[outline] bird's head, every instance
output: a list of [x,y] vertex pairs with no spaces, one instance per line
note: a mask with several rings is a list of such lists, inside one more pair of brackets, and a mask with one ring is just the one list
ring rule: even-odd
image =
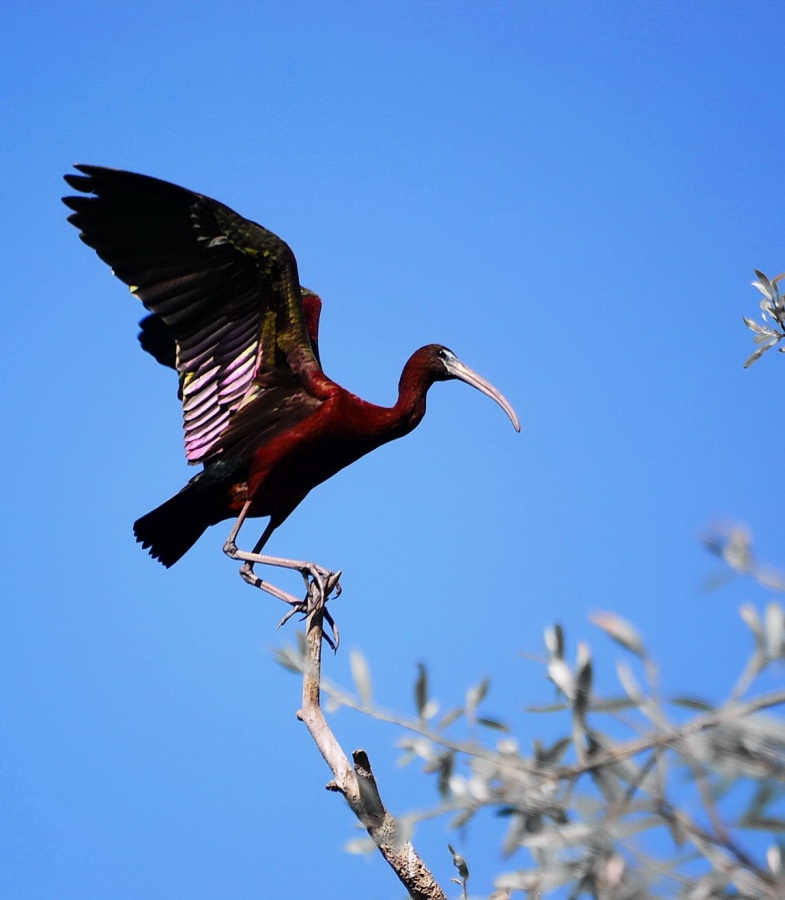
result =
[[413,357],[421,368],[429,382],[452,380],[460,380],[474,387],[492,399],[503,409],[510,419],[516,431],[520,432],[520,424],[517,416],[511,405],[501,393],[483,377],[460,361],[452,351],[442,345],[432,344],[418,350]]

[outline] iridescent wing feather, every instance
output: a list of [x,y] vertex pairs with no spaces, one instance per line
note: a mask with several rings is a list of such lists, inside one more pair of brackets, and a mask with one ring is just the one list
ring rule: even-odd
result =
[[79,229],[83,238],[154,315],[143,320],[140,341],[161,363],[177,366],[181,379],[186,455],[189,463],[201,463],[226,449],[227,426],[237,411],[252,400],[262,404],[266,390],[277,410],[289,405],[287,395],[301,395],[310,375],[321,372],[315,349],[317,336],[309,337],[294,254],[280,238],[214,200],[154,178],[102,167],[76,166],[83,175],[66,175],[67,184],[86,195],[63,198],[73,212],[68,220]]

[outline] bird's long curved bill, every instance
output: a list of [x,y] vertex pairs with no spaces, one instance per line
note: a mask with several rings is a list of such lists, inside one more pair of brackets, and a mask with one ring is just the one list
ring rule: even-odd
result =
[[455,358],[449,361],[446,365],[449,372],[452,376],[474,387],[495,401],[507,414],[517,432],[520,432],[521,428],[517,415],[511,405],[499,391],[485,379],[476,372]]

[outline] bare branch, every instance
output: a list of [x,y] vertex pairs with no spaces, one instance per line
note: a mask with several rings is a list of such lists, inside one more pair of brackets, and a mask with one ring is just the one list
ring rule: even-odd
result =
[[358,750],[353,753],[354,766],[350,764],[326,721],[320,705],[321,666],[323,633],[323,612],[319,610],[309,615],[306,637],[306,663],[303,668],[303,694],[302,707],[298,712],[298,718],[305,723],[321,754],[332,771],[334,780],[327,785],[328,789],[341,793],[352,811],[364,827],[401,882],[414,900],[446,900],[446,896],[408,840],[404,839],[394,819],[384,806],[365,750]]

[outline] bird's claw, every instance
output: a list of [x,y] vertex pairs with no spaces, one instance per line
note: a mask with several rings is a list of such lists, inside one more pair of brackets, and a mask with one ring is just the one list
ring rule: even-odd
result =
[[322,582],[321,588],[325,602],[333,592],[336,598],[342,594],[342,588],[340,584],[340,578],[343,572],[340,571],[336,572],[327,572]]
[[302,614],[304,620],[320,612],[331,633],[324,632],[324,638],[333,651],[337,651],[340,640],[339,632],[336,623],[325,605],[334,591],[338,597],[342,591],[339,581],[342,573],[315,568],[307,574],[303,572],[307,582],[307,594],[303,600],[292,603],[292,607],[281,620],[278,625],[279,628],[296,614]]
[[300,570],[305,583],[306,593],[306,598],[310,595],[315,585],[318,590],[318,595],[324,603],[330,595],[334,592],[336,597],[340,596],[342,589],[339,583],[342,571],[334,572],[330,571],[319,566],[312,565]]

